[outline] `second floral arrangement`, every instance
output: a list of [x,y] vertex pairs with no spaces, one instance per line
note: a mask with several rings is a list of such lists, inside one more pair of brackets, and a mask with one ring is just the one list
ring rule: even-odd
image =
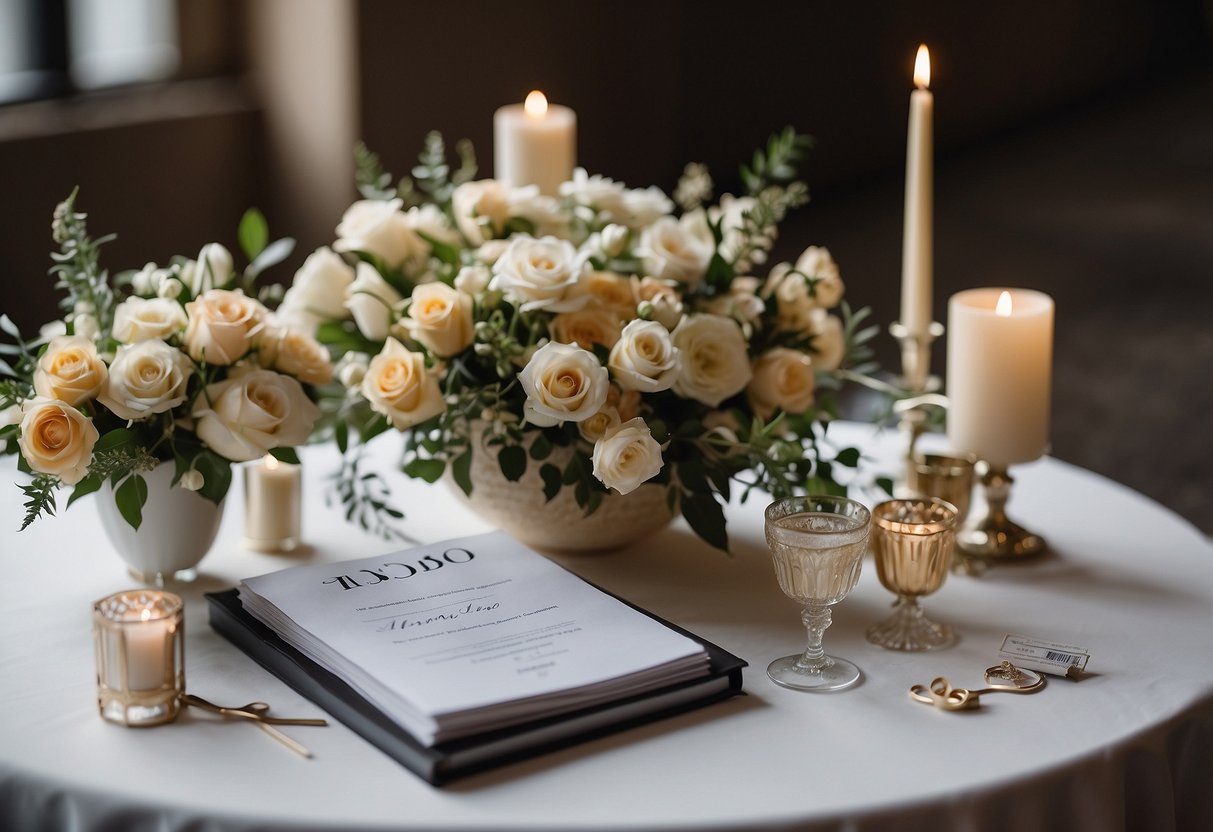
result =
[[390,427],[406,433],[404,472],[434,482],[447,473],[470,494],[473,455],[494,454],[504,478],[515,482],[536,465],[548,500],[569,487],[586,514],[593,513],[608,496],[657,485],[700,537],[720,548],[728,547],[723,508],[736,488],[780,497],[807,490],[841,493],[834,466],[854,466],[859,454],[852,448],[828,449],[822,438],[834,406],[822,392],[870,369],[865,342],[873,335],[842,302],[844,285],[827,249],[810,246],[794,263],[778,263],[761,275],[783,216],[809,198],[798,171],[810,141],[789,129],[773,137],[742,172],[747,194],[709,205],[713,184],[703,166],[689,165],[671,200],[659,188],[634,189],[578,169],[555,197],[488,179],[476,180],[471,148],[460,145],[461,165],[452,171],[440,137],[432,133],[413,176],[393,186],[373,155],[359,150],[359,185],[364,198],[345,211],[333,246],[315,251],[299,271],[277,314],[284,323],[313,330],[341,355],[336,374],[346,391],[336,410],[336,439],[345,451],[352,427],[363,444]]

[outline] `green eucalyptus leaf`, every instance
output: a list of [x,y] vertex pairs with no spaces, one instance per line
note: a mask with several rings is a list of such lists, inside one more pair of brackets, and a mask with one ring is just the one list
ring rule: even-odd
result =
[[69,507],[80,498],[99,490],[103,482],[103,478],[95,474],[90,474],[79,481],[76,485],[65,507]]
[[270,449],[269,454],[281,462],[296,465],[301,464],[297,451],[294,447],[285,446]]
[[257,208],[249,208],[242,217],[238,227],[237,238],[243,252],[250,261],[254,261],[266,247],[268,240],[268,226],[264,216]]
[[472,492],[472,484],[470,474],[470,470],[472,459],[472,450],[470,447],[452,461],[452,475],[464,494],[470,496]]
[[138,435],[130,428],[117,428],[107,432],[98,439],[93,448],[93,455],[135,443]]
[[838,453],[835,458],[836,462],[847,467],[855,467],[859,464],[860,454],[859,449],[852,447],[843,450]]
[[520,445],[510,445],[501,449],[498,458],[499,465],[503,475],[508,481],[517,482],[525,473],[527,465],[527,454]]
[[232,473],[232,467],[229,461],[209,450],[204,450],[195,457],[194,467],[203,477],[203,487],[197,492],[206,499],[216,504],[220,503],[226,495],[231,483]]
[[561,489],[562,485],[562,476],[558,467],[551,464],[543,464],[540,468],[539,472],[543,482],[543,487],[546,500],[551,501]]
[[423,480],[432,484],[442,477],[446,466],[445,461],[438,459],[415,458],[403,466],[404,473],[411,477]]
[[529,453],[530,457],[537,461],[541,461],[547,458],[550,454],[553,447],[551,443],[544,434],[540,433],[536,437],[530,448]]
[[120,484],[115,492],[115,500],[120,513],[130,526],[137,530],[142,522],[142,510],[147,501],[148,491],[146,481],[140,474],[131,474]]
[[295,240],[290,238],[282,238],[271,243],[267,246],[256,256],[245,270],[245,274],[251,277],[256,277],[267,269],[283,261],[293,252],[295,245]]
[[681,503],[682,515],[695,533],[710,545],[728,553],[728,544],[726,524],[723,508],[710,494],[684,494]]

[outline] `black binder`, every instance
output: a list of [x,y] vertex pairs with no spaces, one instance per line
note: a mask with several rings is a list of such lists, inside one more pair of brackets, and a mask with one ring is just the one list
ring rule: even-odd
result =
[[207,595],[211,626],[250,657],[376,747],[430,783],[438,785],[460,777],[639,725],[736,695],[741,692],[743,660],[688,632],[630,604],[637,610],[703,645],[710,657],[709,675],[619,700],[470,737],[425,746],[342,680],[302,654],[242,608],[236,589]]

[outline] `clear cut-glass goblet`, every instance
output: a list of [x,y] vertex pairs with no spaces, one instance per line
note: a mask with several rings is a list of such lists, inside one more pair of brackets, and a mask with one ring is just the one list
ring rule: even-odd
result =
[[936,498],[888,500],[873,508],[872,548],[878,577],[884,587],[897,595],[891,616],[867,629],[867,638],[870,642],[889,649],[903,651],[927,651],[951,646],[957,639],[950,625],[936,623],[927,618],[918,602],[919,598],[935,592],[941,587],[948,573],[952,558],[958,513],[956,506]]
[[841,601],[852,591],[859,577],[869,534],[871,515],[865,506],[847,498],[828,496],[808,496],[782,499],[771,504],[765,511],[765,533],[779,584],[784,594],[803,606],[801,617],[809,636],[805,652],[775,660],[768,667],[768,677],[781,686],[804,691],[833,691],[853,685],[861,676],[858,667],[848,660],[825,654],[822,645],[824,632],[831,624],[831,606]]

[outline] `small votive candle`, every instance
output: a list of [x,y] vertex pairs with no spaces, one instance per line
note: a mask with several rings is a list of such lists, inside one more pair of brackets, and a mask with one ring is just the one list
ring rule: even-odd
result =
[[182,599],[174,594],[156,590],[138,589],[115,593],[93,604],[93,623],[98,703],[101,716],[110,721],[133,727],[149,726],[174,721],[180,709],[179,698],[184,690],[184,624]]
[[246,547],[257,551],[282,552],[294,550],[300,543],[301,511],[301,466],[282,462],[267,454],[262,461],[246,466],[244,470],[245,502],[245,527],[244,542]]

